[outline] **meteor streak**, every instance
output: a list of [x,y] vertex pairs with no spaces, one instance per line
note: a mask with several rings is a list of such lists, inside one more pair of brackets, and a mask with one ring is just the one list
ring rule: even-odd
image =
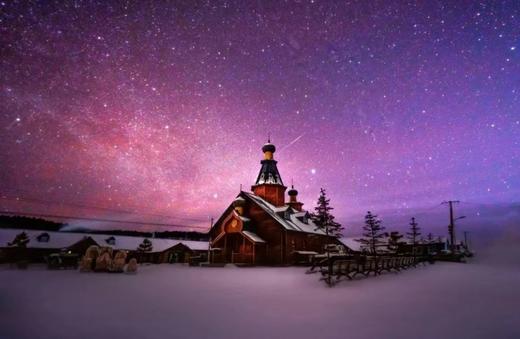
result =
[[281,148],[278,152],[280,152],[284,150],[292,145],[302,138],[304,135],[305,134],[301,134],[301,135],[297,137],[288,144]]

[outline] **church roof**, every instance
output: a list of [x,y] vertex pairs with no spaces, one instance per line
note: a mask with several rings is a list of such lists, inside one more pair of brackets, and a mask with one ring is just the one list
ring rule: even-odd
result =
[[256,243],[265,243],[265,241],[255,233],[252,233],[254,232],[244,230],[243,232],[242,230],[242,234],[248,238],[252,241]]
[[276,165],[277,161],[270,159],[261,160],[261,168],[259,174],[255,183],[255,185],[268,184],[274,184],[283,185],[283,182],[279,173]]
[[309,219],[308,219],[306,224],[298,218],[302,213],[290,208],[292,207],[285,208],[285,206],[283,210],[290,210],[294,213],[290,213],[286,219],[284,215],[279,214],[280,209],[274,206],[260,197],[248,192],[241,192],[244,196],[261,208],[266,212],[276,221],[287,230],[301,232],[323,235],[326,233],[320,229]]

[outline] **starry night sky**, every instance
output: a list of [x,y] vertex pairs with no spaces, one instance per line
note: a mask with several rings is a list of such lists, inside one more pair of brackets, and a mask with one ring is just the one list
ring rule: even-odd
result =
[[307,209],[313,207],[321,186],[327,189],[340,222],[365,211],[412,210],[437,206],[442,200],[455,199],[478,203],[508,203],[520,201],[520,1],[294,1],[157,2],[7,1],[0,4],[0,148],[2,208],[11,210],[122,218],[115,210],[133,211],[124,218],[150,221],[152,215],[177,217],[155,220],[206,225],[209,216],[218,217],[242,187],[248,190],[260,170],[261,148],[270,133],[282,178],[287,186],[293,180]]

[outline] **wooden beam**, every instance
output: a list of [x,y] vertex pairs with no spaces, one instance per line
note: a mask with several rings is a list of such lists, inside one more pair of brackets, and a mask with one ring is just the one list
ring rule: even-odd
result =
[[281,232],[280,245],[280,252],[281,264],[283,264],[283,231]]
[[223,253],[224,257],[224,261],[227,261],[227,238],[229,237],[225,236],[224,239],[224,249]]

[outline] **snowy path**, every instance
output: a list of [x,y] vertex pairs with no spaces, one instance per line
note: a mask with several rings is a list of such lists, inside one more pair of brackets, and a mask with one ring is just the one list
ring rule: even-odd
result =
[[0,265],[0,339],[32,338],[283,338],[520,338],[520,318],[518,310],[520,303],[520,269],[492,266],[484,263],[460,264],[438,263],[399,274],[387,274],[380,277],[342,283],[331,289],[318,282],[318,275],[304,275],[304,268],[198,268],[168,265],[142,267],[136,276],[112,274],[90,273],[81,274],[74,271],[48,271],[42,267],[33,267],[27,271],[12,270]]

